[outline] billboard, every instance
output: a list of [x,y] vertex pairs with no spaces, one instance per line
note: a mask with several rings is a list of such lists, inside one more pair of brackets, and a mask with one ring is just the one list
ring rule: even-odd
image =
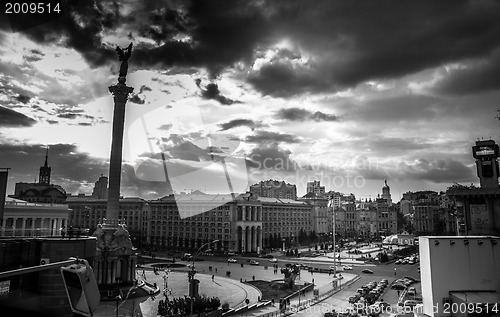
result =
[[482,143],[477,142],[475,147],[474,145],[473,148],[473,157],[477,159],[482,158],[497,157],[498,155],[498,146],[494,141],[490,141],[488,142],[480,142]]

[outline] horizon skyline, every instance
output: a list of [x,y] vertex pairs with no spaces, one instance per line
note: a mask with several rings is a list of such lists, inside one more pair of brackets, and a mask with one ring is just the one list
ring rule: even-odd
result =
[[296,184],[298,193],[305,192],[307,181],[319,180],[325,188],[359,197],[377,197],[387,178],[393,197],[401,197],[404,192],[422,190],[442,191],[455,183],[476,185],[479,181],[471,149],[477,139],[499,139],[500,55],[500,3],[492,0],[362,2],[326,1],[189,1],[163,0],[145,3],[126,0],[118,4],[106,0],[95,3],[66,2],[58,15],[43,23],[32,25],[29,16],[18,16],[17,24],[3,13],[0,23],[0,166],[10,167],[8,191],[13,192],[15,180],[26,181],[36,178],[46,147],[50,147],[49,162],[54,168],[51,182],[59,184],[70,193],[90,192],[100,174],[108,176],[113,100],[107,88],[116,83],[120,65],[115,48],[133,44],[126,84],[134,88],[126,106],[121,185],[121,193],[128,196],[161,197],[171,190],[178,192],[197,189],[218,192],[240,192],[260,180],[274,179]]

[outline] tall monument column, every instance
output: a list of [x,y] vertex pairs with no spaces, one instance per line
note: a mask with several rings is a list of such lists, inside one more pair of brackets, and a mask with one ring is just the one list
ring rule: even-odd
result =
[[109,87],[109,91],[114,95],[114,108],[112,138],[109,174],[109,184],[106,217],[102,224],[98,224],[96,229],[93,235],[97,238],[96,267],[96,278],[99,283],[100,290],[104,290],[104,294],[115,294],[114,290],[121,288],[125,285],[129,286],[134,284],[135,274],[129,272],[127,268],[135,268],[136,256],[125,224],[119,222],[119,207],[121,172],[122,151],[125,114],[125,106],[128,96],[134,89],[125,85],[128,66],[128,59],[131,57],[132,43],[126,49],[116,48],[121,64],[120,71],[117,84]]
[[125,105],[129,94],[133,92],[133,87],[129,87],[125,85],[128,66],[128,60],[131,56],[132,44],[130,44],[128,48],[124,51],[117,46],[117,51],[119,55],[119,59],[122,63],[117,84],[109,87],[109,91],[114,95],[114,108],[111,153],[110,157],[109,180],[109,185],[107,205],[106,218],[109,219],[118,219],[119,211],[120,184],[121,178],[122,149],[123,147],[123,135],[125,115]]

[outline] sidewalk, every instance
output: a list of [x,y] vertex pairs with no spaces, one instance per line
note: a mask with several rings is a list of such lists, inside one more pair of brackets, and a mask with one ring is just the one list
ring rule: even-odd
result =
[[[324,298],[319,301],[321,301],[327,298],[335,293],[330,286],[331,285],[332,277],[325,273],[315,273],[315,289],[320,289],[319,296],[321,297],[323,291],[323,295],[326,294]],[[279,302],[276,302],[274,306],[270,305],[245,312],[245,316],[252,316],[256,317],[271,316],[276,315],[279,311]],[[300,303],[303,305],[309,302],[309,306],[319,303],[313,301],[314,295],[314,291],[310,291],[300,296],[295,296],[290,299],[290,307],[298,307]],[[341,287],[336,290],[337,291],[341,290],[347,282],[348,283],[354,280],[359,276],[355,274],[346,273],[342,273],[343,278],[341,281]],[[321,278],[317,278],[321,275],[324,276]],[[325,276],[329,278],[324,279]],[[326,290],[328,290],[329,296]]]

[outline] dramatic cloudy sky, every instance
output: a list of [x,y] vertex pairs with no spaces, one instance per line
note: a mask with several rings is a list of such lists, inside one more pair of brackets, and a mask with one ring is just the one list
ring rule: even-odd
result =
[[173,190],[178,192],[196,189],[213,193],[246,190],[249,184],[271,178],[297,184],[299,196],[305,194],[306,181],[319,180],[329,190],[353,193],[362,198],[376,196],[387,178],[395,199],[408,190],[444,190],[454,182],[465,184],[478,183],[470,148],[478,138],[498,140],[499,122],[495,117],[500,106],[500,2],[494,0],[406,1],[263,1],[68,1],[62,6],[63,12],[49,22],[36,25],[33,19],[1,15],[0,36],[0,167],[10,167],[8,193],[13,193],[15,182],[34,182],[48,146],[53,183],[60,184],[70,193],[90,193],[99,175],[108,175],[113,99],[107,87],[116,83],[120,64],[114,47],[134,44],[126,83],[135,89],[127,104],[123,154],[122,195],[157,198]]

